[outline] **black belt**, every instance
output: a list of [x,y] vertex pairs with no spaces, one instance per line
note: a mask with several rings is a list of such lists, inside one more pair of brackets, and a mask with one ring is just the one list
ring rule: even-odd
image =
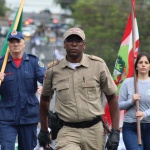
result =
[[96,124],[101,121],[102,121],[101,116],[98,116],[92,120],[88,121],[78,122],[73,123],[75,122],[64,122],[63,120],[63,125],[66,126],[68,126],[74,128],[88,128]]

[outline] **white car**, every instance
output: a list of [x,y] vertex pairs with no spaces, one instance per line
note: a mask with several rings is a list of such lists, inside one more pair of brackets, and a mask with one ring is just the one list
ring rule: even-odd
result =
[[24,27],[22,27],[22,34],[27,37],[29,37],[33,36],[36,30],[35,29],[35,28],[28,26]]

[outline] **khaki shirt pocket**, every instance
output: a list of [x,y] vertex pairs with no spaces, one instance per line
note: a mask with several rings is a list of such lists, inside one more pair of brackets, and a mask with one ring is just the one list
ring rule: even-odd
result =
[[67,102],[69,99],[69,83],[60,83],[56,85],[56,98],[61,102]]
[[86,82],[82,82],[82,87],[84,91],[88,98],[88,100],[93,100],[98,98],[98,91],[97,93],[98,89],[98,84],[94,81],[84,81]]

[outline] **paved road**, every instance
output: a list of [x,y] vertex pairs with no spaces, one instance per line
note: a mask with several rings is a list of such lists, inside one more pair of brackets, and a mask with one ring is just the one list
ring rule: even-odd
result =
[[51,19],[51,15],[44,13],[28,13],[24,12],[23,15],[23,21],[28,20],[30,18],[31,18],[35,21],[39,21],[44,24],[50,23]]
[[[36,51],[37,57],[39,57],[40,60],[46,65],[47,65],[47,63],[53,60],[53,54],[54,46],[48,45],[42,45],[44,46],[39,46]],[[31,49],[29,41],[26,42],[25,52],[30,53],[31,53]]]
[[[43,45],[38,47],[37,54],[37,58],[38,56],[40,60],[46,65],[47,65],[47,63],[51,61],[56,59],[55,56],[55,50],[56,48],[55,43],[51,43],[48,45]],[[28,41],[26,41],[25,52],[30,53],[31,53],[31,51],[30,42]],[[4,39],[1,38],[0,41],[0,47],[2,48],[3,43]],[[59,48],[64,52],[62,53],[65,53],[63,48]]]

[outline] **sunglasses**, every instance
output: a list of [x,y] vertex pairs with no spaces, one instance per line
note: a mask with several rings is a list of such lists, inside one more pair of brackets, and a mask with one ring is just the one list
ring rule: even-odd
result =
[[70,38],[65,40],[67,43],[71,43],[75,42],[76,43],[80,43],[84,41],[82,39]]

